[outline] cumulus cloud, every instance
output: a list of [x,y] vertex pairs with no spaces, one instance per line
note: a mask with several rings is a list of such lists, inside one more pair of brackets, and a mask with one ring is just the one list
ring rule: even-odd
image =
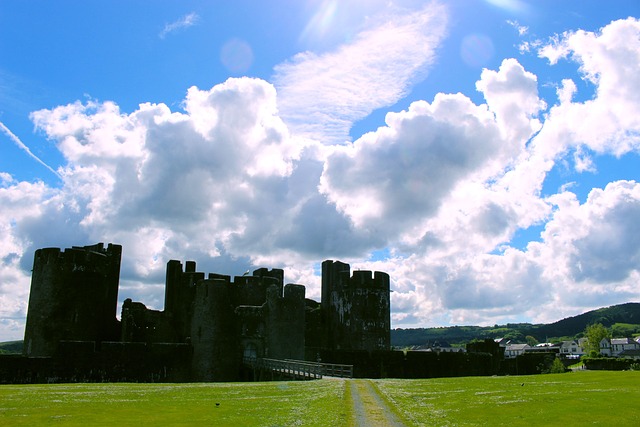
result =
[[[575,145],[584,144],[585,147],[598,153],[609,153],[619,156],[629,151],[638,149],[640,125],[639,107],[640,103],[640,76],[634,71],[640,60],[640,20],[633,18],[613,22],[597,33],[582,31],[568,32],[556,38],[539,49],[539,55],[549,60],[552,65],[563,59],[570,59],[578,63],[584,80],[595,85],[595,98],[584,102],[564,102],[552,109],[550,113],[553,120],[547,122],[546,128],[553,133],[559,151],[564,150],[567,144]],[[563,85],[562,99],[566,99],[568,94],[575,93],[575,83],[564,80]]]
[[[500,236],[504,228],[515,229],[516,210],[512,205],[520,203],[513,197],[501,197],[496,188],[502,184],[503,192],[532,193],[532,188],[519,189],[514,183],[495,183],[495,174],[501,174],[524,153],[526,142],[540,125],[533,116],[540,108],[534,76],[527,72],[515,60],[506,60],[498,72],[484,72],[477,86],[484,91],[487,104],[475,105],[467,96],[438,94],[431,104],[421,101],[413,103],[407,111],[387,114],[387,126],[365,135],[351,146],[338,149],[327,158],[320,188],[323,193],[360,228],[371,229],[391,240],[398,236],[420,237],[427,231],[440,240],[454,241],[461,236],[446,237],[449,229],[458,229],[469,218],[480,219],[482,230]],[[492,186],[484,183],[494,179]]]
[[22,227],[27,223],[33,223],[41,220],[42,208],[42,203],[50,197],[51,191],[41,182],[36,183],[16,182],[9,174],[2,174],[2,181],[0,185],[0,310],[0,338],[18,339],[22,336],[28,301],[31,265],[25,268],[21,264],[23,257],[32,257],[33,253],[28,251],[29,244],[28,235]]
[[[558,103],[545,112],[545,105],[538,101],[534,89],[535,77],[521,70],[510,77],[496,78],[496,72],[486,69],[477,85],[484,93],[490,109],[494,111],[503,135],[508,138],[531,136],[524,149],[505,172],[488,181],[460,185],[442,205],[452,208],[429,223],[428,239],[419,240],[417,244],[439,242],[426,247],[422,268],[432,277],[439,277],[441,285],[435,286],[433,297],[438,300],[431,316],[437,316],[440,309],[452,322],[509,319],[512,313],[527,313],[537,321],[550,321],[591,308],[637,299],[640,294],[638,286],[637,250],[633,236],[637,234],[635,222],[630,221],[637,209],[637,183],[625,181],[613,182],[603,189],[594,189],[582,205],[566,185],[561,188],[562,193],[544,199],[539,193],[548,173],[554,165],[571,159],[577,172],[594,170],[593,153],[620,156],[638,149],[638,78],[629,73],[630,64],[638,63],[640,21],[631,18],[613,22],[597,33],[580,31],[559,36],[539,50],[553,64],[564,58],[574,61],[579,65],[583,78],[595,86],[595,97],[581,102],[573,101],[578,86],[569,78],[558,82]],[[501,229],[512,232],[537,224],[546,224],[538,242],[532,242],[522,251],[508,246],[499,253],[493,251],[501,242],[509,242],[510,234],[498,234],[499,239],[490,239],[490,232]],[[526,80],[534,86],[520,94],[501,94],[499,88],[514,84],[524,89]],[[515,69],[513,60],[507,60],[501,65]],[[483,216],[497,206],[501,209]],[[487,219],[494,227],[485,227]]]
[[[611,283],[621,283],[629,279],[633,272],[638,269],[640,258],[640,243],[637,238],[640,228],[637,222],[637,216],[640,211],[640,185],[631,181],[617,181],[607,185],[604,189],[593,189],[583,205],[572,204],[567,206],[570,214],[558,215],[558,224],[550,223],[556,229],[567,229],[570,225],[572,231],[568,237],[572,250],[566,252],[566,263],[572,277],[578,285],[585,282],[604,285]],[[550,235],[548,239],[561,239],[560,235]],[[568,225],[563,221],[571,221]]]
[[[443,199],[459,181],[499,152],[502,142],[492,116],[486,108],[476,106],[467,98],[461,95],[438,95],[432,104],[423,101],[412,104],[408,111],[387,114],[387,126],[364,136],[348,148],[337,150],[327,158],[323,174],[321,189],[338,208],[349,216],[358,227],[377,227],[382,231],[393,223],[405,228],[424,216],[433,216]],[[393,227],[388,233],[396,234],[399,228]]]

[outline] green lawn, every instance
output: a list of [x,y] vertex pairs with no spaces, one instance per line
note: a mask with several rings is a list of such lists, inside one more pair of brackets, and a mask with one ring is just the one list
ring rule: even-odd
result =
[[397,409],[417,426],[506,426],[571,425],[632,426],[640,425],[640,371],[580,371],[571,373],[527,376],[454,378],[423,380],[390,380],[376,381],[378,388]]
[[[257,426],[346,426],[351,418],[351,406],[345,380],[323,380],[306,382],[179,384],[66,384],[44,385],[0,385],[0,425],[116,425],[121,426],[178,425]],[[640,413],[640,372],[583,371],[566,374],[500,377],[475,377],[417,380],[375,380],[375,384],[385,397],[404,417],[418,426],[585,425],[637,426]]]
[[310,382],[159,384],[65,384],[43,385],[0,385],[0,426],[39,425],[130,426],[189,425],[244,426],[306,426],[345,425],[348,415],[344,406],[345,382],[325,380]]

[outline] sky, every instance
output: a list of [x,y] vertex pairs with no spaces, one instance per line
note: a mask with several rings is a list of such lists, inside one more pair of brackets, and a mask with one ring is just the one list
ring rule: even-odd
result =
[[637,1],[416,0],[144,1],[0,1],[0,340],[23,339],[34,251],[39,248],[112,243],[124,245],[118,301],[131,298],[157,310],[163,310],[165,268],[168,260],[196,260],[199,271],[236,275],[258,267],[285,268],[285,282],[305,284],[307,298],[320,299],[320,263],[327,259],[342,260],[356,269],[384,271],[390,274],[392,328],[551,322],[592,309],[640,299],[640,7]]

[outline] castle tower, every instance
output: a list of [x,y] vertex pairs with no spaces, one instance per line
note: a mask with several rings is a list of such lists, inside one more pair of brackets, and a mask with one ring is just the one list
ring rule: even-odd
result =
[[326,333],[325,347],[332,350],[366,350],[370,351],[390,349],[390,282],[388,274],[383,272],[355,271],[350,277],[350,265],[328,260],[322,263],[322,297],[321,306]]
[[191,333],[192,306],[196,291],[196,283],[205,279],[205,273],[196,271],[196,261],[186,261],[184,270],[181,262],[177,260],[171,260],[167,263],[165,289],[165,301],[164,312],[173,322],[178,342],[185,342]]
[[232,302],[230,284],[224,279],[208,279],[197,282],[191,326],[191,341],[193,349],[192,368],[193,377],[201,381],[233,381],[238,379],[241,357],[240,353],[238,323]]
[[103,341],[118,340],[119,330],[116,312],[122,246],[110,244],[105,250],[103,243],[90,246],[69,248],[61,252],[59,248],[48,248],[40,249],[35,252],[23,351],[25,355],[30,357],[51,356],[56,352],[59,340],[81,341]]
[[343,294],[343,283],[348,280],[350,272],[350,265],[339,261],[327,260],[322,263],[321,302],[321,324],[324,325],[323,331],[322,344],[323,348],[336,349],[335,338],[335,334],[340,333],[333,330],[339,327],[340,323],[338,314],[332,302],[337,296]]
[[279,294],[279,289],[274,285],[267,290],[266,316],[267,358],[286,359],[304,360],[305,338],[305,287],[297,284],[287,284],[284,288],[284,295]]

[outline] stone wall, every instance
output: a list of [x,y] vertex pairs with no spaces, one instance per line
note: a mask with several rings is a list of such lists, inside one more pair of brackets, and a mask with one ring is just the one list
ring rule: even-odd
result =
[[407,378],[411,379],[445,377],[491,375],[498,374],[493,369],[493,356],[487,353],[463,353],[411,351],[407,352],[397,351],[384,351],[326,350],[321,353],[323,363],[331,363],[353,365],[354,378]]
[[56,354],[50,357],[27,357],[16,355],[0,355],[0,383],[52,383],[75,382],[185,382],[191,380],[190,366],[184,362],[191,359],[191,346],[184,344],[155,344],[112,342],[101,342],[99,346],[95,342],[85,341],[61,341],[58,346]]

